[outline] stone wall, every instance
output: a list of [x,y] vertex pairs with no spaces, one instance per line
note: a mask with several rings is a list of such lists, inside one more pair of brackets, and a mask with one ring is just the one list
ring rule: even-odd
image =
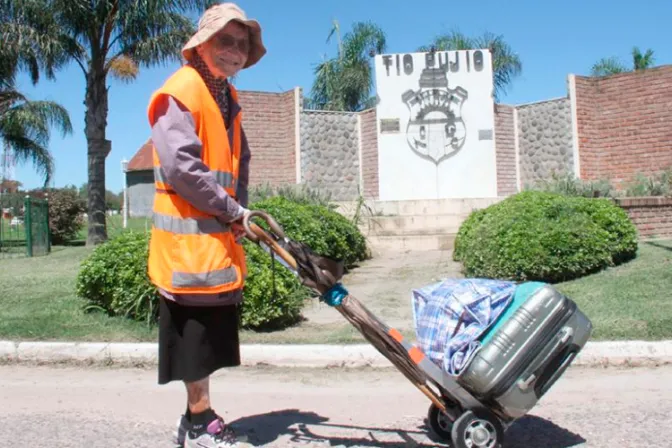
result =
[[359,194],[360,173],[359,130],[357,113],[349,113],[313,111],[303,111],[301,115],[300,125],[301,147],[301,182],[308,186],[329,193],[334,201],[354,200]]
[[562,175],[574,172],[573,142],[571,108],[570,100],[565,98],[517,106],[517,114],[518,140],[521,186],[523,188],[534,185],[538,180],[549,179],[553,172]]

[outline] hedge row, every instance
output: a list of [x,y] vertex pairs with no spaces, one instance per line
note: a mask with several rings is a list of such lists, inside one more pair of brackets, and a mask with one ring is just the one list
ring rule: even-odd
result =
[[[77,295],[87,301],[87,308],[101,310],[112,315],[126,316],[135,320],[155,323],[157,316],[157,302],[159,297],[155,287],[150,283],[147,274],[147,264],[149,233],[127,231],[97,247],[83,263],[78,274],[76,288]],[[251,204],[250,209],[263,210],[272,215],[283,228],[290,239],[308,244],[316,253],[335,259],[342,259],[349,268],[369,257],[364,238],[355,225],[338,213],[324,206],[293,202],[283,197],[277,196]],[[257,245],[245,239],[244,244],[247,257],[248,275],[244,292],[245,299],[242,308],[241,324],[244,328],[263,330],[286,327],[298,321],[305,301],[310,295],[310,291],[301,285],[298,279],[278,262],[272,270],[271,257]]]

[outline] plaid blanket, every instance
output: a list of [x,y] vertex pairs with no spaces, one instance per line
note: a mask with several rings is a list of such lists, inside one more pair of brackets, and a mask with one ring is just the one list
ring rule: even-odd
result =
[[431,360],[442,368],[446,373],[457,376],[469,363],[480,347],[479,338],[506,308],[512,301],[517,285],[512,282],[484,279],[448,279],[437,283],[412,291],[412,303],[415,327],[418,345]]

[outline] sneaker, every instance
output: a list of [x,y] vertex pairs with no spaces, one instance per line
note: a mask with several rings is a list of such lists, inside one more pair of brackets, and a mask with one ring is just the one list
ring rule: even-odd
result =
[[178,447],[183,448],[184,446],[186,434],[187,430],[191,427],[185,415],[181,415],[178,419],[176,426],[176,430],[173,434],[173,443]]
[[212,421],[204,432],[197,434],[190,429],[186,431],[184,448],[242,448],[253,447],[246,443],[247,436],[240,436],[235,433],[232,428],[225,424],[221,418]]

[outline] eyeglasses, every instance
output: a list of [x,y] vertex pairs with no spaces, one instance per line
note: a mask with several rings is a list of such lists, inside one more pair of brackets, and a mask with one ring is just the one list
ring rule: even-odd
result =
[[248,53],[250,45],[248,38],[241,39],[237,39],[229,34],[225,34],[216,37],[216,41],[218,46],[225,49],[230,49],[237,46],[239,50],[244,53]]

